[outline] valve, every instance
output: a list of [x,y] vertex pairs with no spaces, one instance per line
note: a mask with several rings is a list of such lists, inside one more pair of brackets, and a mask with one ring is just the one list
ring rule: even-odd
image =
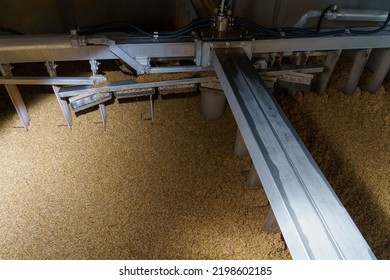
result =
[[228,31],[230,25],[232,12],[230,7],[229,5],[225,5],[225,1],[223,0],[221,2],[221,3],[220,7],[215,9],[214,12],[214,16],[213,20],[212,27],[215,32],[220,35],[219,38],[224,33]]

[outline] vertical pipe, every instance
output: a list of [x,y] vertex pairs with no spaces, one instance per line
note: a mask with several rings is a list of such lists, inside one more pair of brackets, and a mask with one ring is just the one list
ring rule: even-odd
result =
[[271,208],[268,213],[265,219],[262,227],[262,231],[269,233],[280,233],[281,231],[278,224],[275,216]]
[[383,82],[390,69],[390,49],[383,49],[381,50],[377,50],[381,53],[379,53],[379,58],[377,62],[374,67],[376,68],[373,69],[373,74],[368,84],[365,88],[369,91],[372,92],[376,92],[379,88]]
[[352,94],[350,93],[354,92],[358,85],[359,81],[367,62],[371,52],[371,49],[368,49],[364,50],[358,50],[355,55],[354,60],[354,62],[347,80],[345,85],[343,89],[343,92],[347,94]]
[[234,154],[237,156],[244,156],[249,155],[249,154],[248,150],[241,133],[239,128],[237,128],[236,138],[235,143],[234,150]]
[[226,99],[222,91],[206,88],[201,88],[201,99],[200,110],[203,115],[207,118],[212,119],[217,119],[222,117],[224,112],[225,108]]
[[253,189],[261,189],[262,187],[262,185],[260,179],[256,170],[255,166],[252,164],[249,174],[248,179],[248,186]]
[[225,1],[226,0],[222,0],[221,2],[220,9],[220,14],[223,14],[224,13]]
[[100,103],[99,105],[99,109],[101,114],[104,131],[106,128],[106,119],[107,121],[106,112],[106,107],[104,103]]
[[320,75],[318,84],[317,89],[317,94],[321,95],[324,94],[330,78],[334,70],[335,66],[337,63],[341,53],[341,49],[337,51],[329,52],[326,59],[324,66],[324,70],[322,74]]
[[150,95],[150,107],[151,121],[152,125],[154,122],[154,104],[153,95]]

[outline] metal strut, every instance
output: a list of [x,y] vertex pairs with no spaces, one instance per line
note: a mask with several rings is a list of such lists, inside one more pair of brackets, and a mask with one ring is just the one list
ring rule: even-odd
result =
[[234,49],[216,49],[213,58],[214,67],[243,137],[279,225],[290,251],[294,259],[375,259],[374,255],[344,207],[325,178],[318,166],[273,97],[266,89],[262,81],[247,56],[241,48]]
[[[28,127],[30,120],[30,116],[21,95],[17,85],[9,84],[5,84],[6,89],[12,102],[25,130],[28,131]],[[2,75],[8,79],[12,78],[12,66],[9,64],[0,64],[0,72]]]

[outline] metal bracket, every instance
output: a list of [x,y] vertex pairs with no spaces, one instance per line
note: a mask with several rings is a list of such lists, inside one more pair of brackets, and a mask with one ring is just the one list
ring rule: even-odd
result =
[[[100,62],[94,59],[90,59],[89,61],[91,68],[91,69],[93,76],[94,77],[98,76],[98,71],[100,63]],[[100,103],[99,106],[99,110],[101,114],[102,121],[104,129],[106,128],[107,115],[106,112],[106,107],[104,103]],[[111,97],[113,95],[110,95],[110,99]]]
[[238,48],[244,50],[244,51],[249,58],[251,58],[253,53],[253,50],[254,40],[250,40],[252,41],[225,41],[207,42],[203,42],[202,47],[201,62],[201,66],[204,67],[208,67],[212,65],[213,61],[213,55],[212,55],[214,50],[220,48]]

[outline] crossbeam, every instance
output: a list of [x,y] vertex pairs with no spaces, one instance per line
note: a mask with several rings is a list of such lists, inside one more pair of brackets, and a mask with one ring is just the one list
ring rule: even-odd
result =
[[216,49],[213,56],[214,67],[254,164],[261,180],[271,206],[290,251],[294,259],[375,259],[374,255],[344,207],[334,192],[307,149],[302,142],[285,115],[273,97],[266,89],[258,74],[242,48],[235,49]]

